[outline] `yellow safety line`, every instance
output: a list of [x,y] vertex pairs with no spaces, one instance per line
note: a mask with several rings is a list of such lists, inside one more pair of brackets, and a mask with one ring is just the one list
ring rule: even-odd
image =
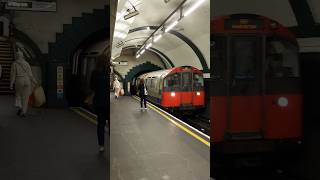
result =
[[88,116],[82,112],[75,108],[70,108],[70,109],[78,114],[90,122],[96,125],[97,125],[97,121],[94,119]]
[[[174,120],[162,112],[158,110],[149,103],[148,102],[150,108],[158,113],[171,122],[178,127],[192,136],[203,143],[209,147],[210,147],[210,142],[207,141],[201,137],[191,131],[187,128],[183,126],[179,123],[178,123]],[[139,99],[137,97],[133,97],[137,100]]]

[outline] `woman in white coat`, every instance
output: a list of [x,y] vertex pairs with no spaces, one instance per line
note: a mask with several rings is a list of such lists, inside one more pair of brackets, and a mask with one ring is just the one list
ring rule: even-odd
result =
[[34,77],[32,73],[31,68],[29,64],[25,59],[23,53],[19,50],[18,49],[16,59],[12,64],[11,68],[10,85],[10,89],[13,89],[13,85],[15,85],[16,105],[19,109],[17,114],[22,117],[25,117],[28,108],[29,96],[30,96],[32,92],[32,88],[36,86],[37,82]]
[[115,92],[115,96],[117,99],[120,95],[121,85],[117,78],[118,77],[116,77],[113,83],[113,88]]

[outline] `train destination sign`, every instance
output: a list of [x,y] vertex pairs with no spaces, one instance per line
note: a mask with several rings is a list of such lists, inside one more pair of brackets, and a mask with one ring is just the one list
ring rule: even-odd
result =
[[32,11],[49,12],[55,12],[57,8],[56,1],[58,0],[3,0],[0,2],[5,2],[5,8],[9,10],[15,10],[28,11]]
[[262,28],[262,22],[260,20],[256,19],[230,19],[225,21],[225,28],[228,29],[237,29],[250,30],[254,30]]

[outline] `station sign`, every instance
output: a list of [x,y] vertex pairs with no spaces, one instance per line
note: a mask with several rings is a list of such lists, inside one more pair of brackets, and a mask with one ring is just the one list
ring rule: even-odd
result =
[[63,74],[63,66],[57,66],[57,97],[58,99],[62,99],[63,98],[64,90]]
[[49,12],[56,12],[57,10],[57,0],[2,0],[0,1],[5,3],[5,8],[9,10],[13,10],[30,11]]
[[114,61],[113,64],[123,66],[128,66],[128,61],[117,61],[119,62]]

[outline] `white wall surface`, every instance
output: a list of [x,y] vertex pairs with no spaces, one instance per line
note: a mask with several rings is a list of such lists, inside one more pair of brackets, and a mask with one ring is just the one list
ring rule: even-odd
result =
[[57,12],[42,12],[20,11],[16,11],[15,14],[14,23],[17,29],[27,34],[39,47],[43,53],[48,53],[48,42],[54,42],[56,33],[62,32],[63,28],[63,24],[72,24],[72,17],[81,17],[82,13],[92,13],[93,9],[103,9],[108,2],[107,0],[57,0]]

